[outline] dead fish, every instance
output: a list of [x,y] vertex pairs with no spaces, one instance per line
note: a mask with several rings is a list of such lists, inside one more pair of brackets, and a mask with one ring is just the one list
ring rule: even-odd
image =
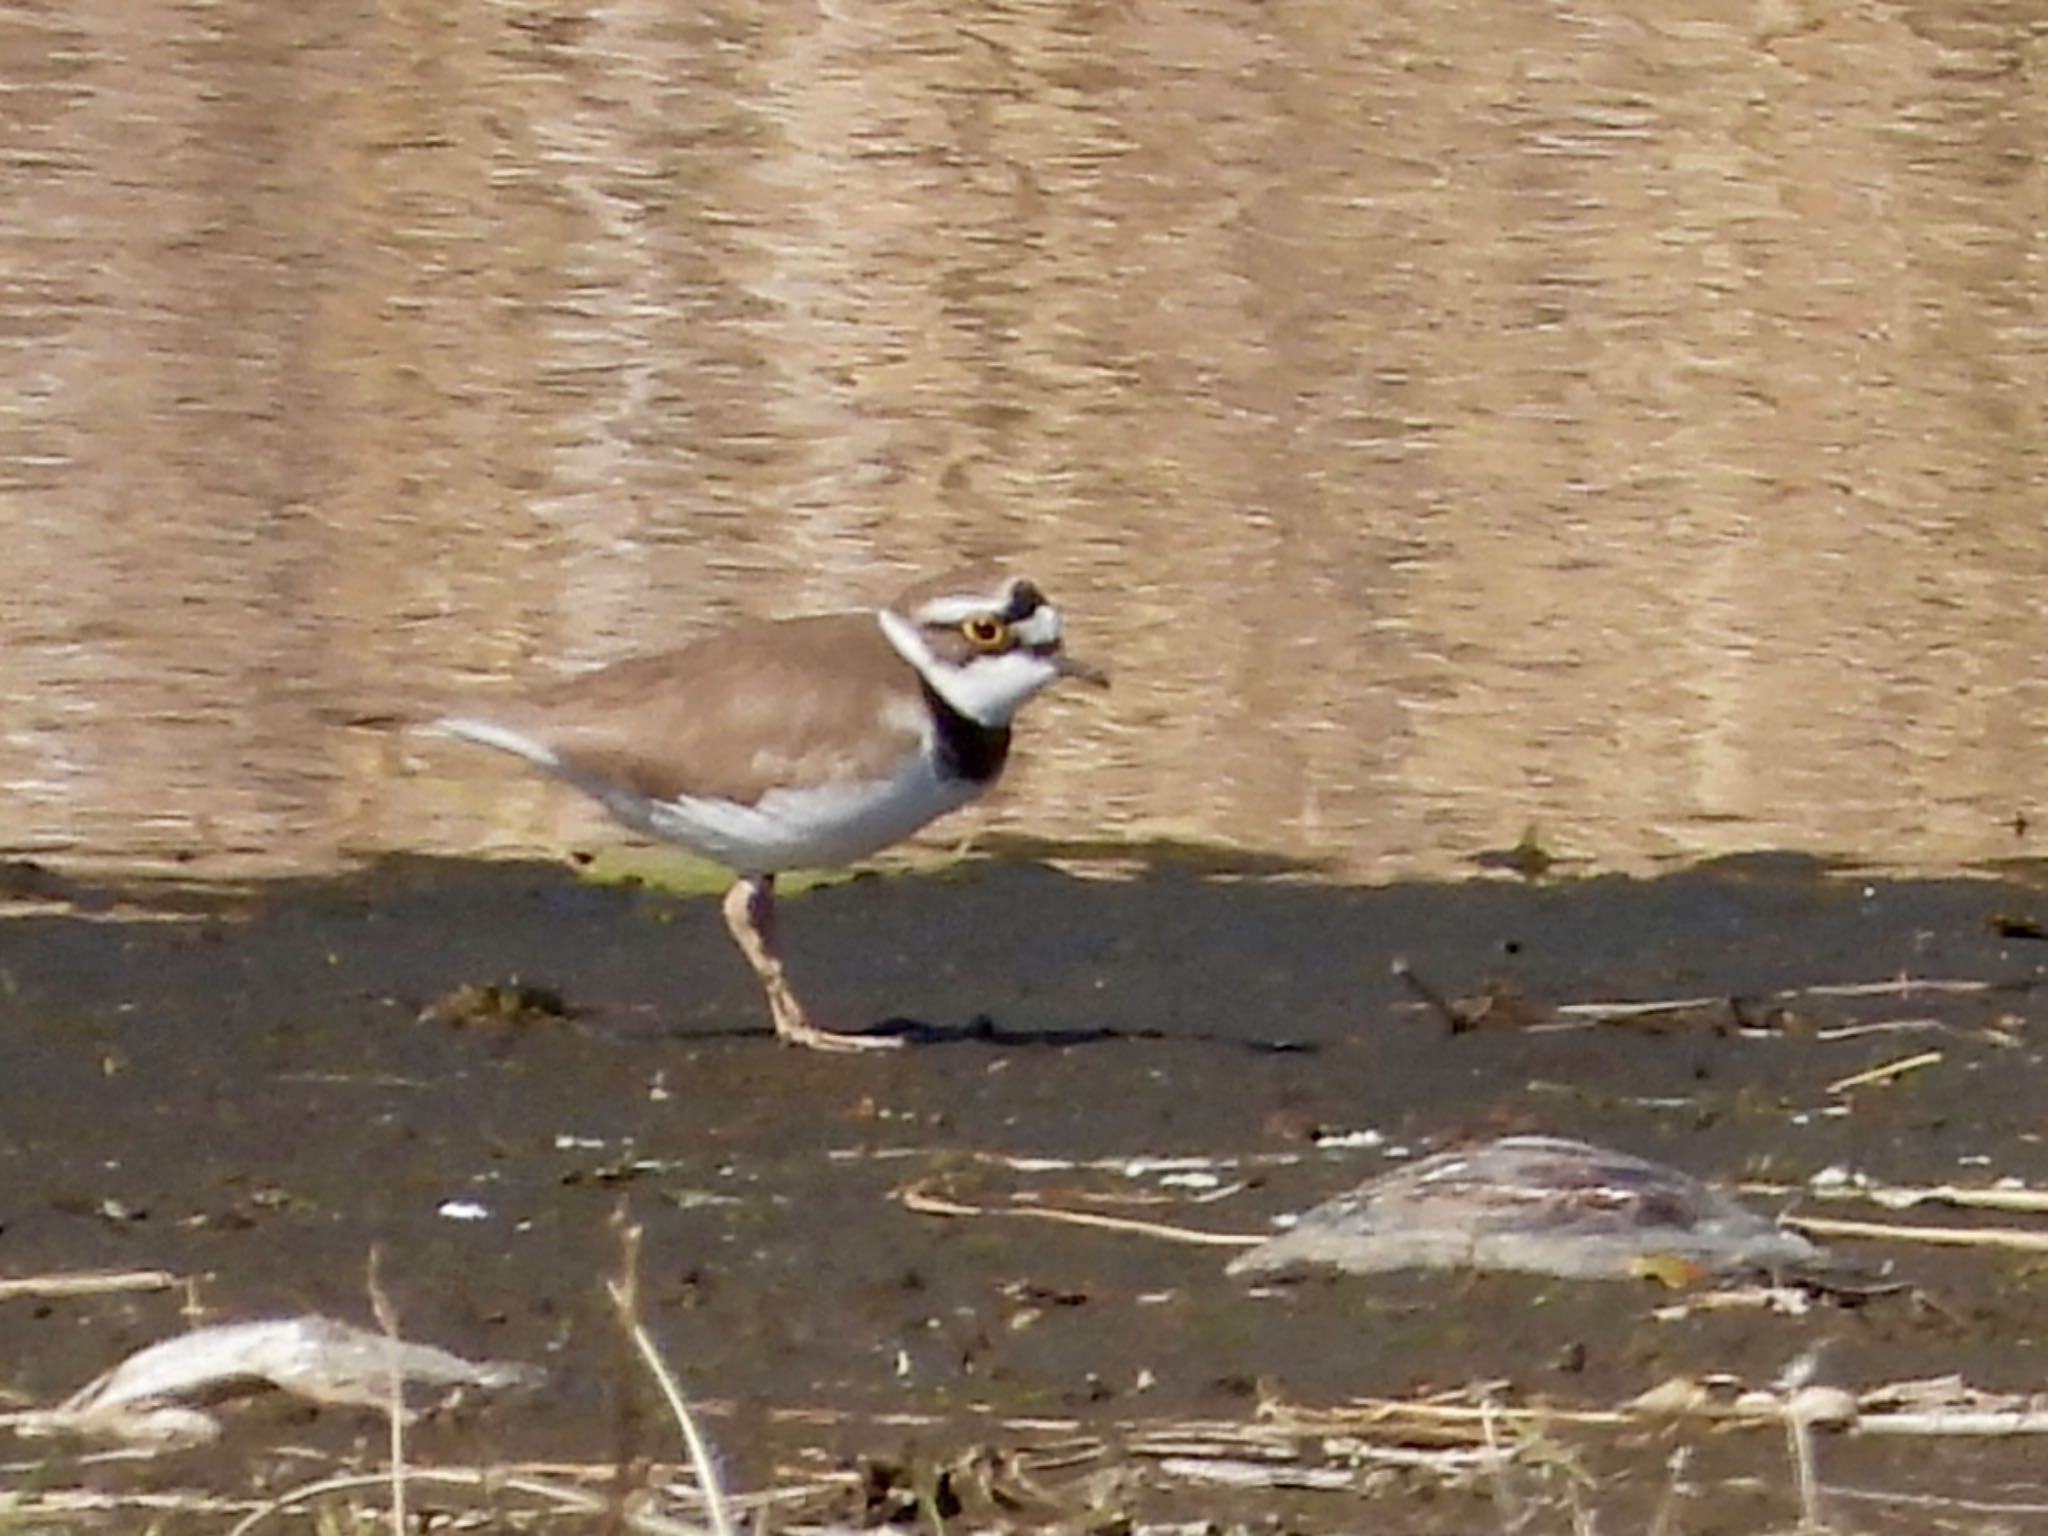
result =
[[1573,1278],[1659,1278],[1820,1265],[1824,1251],[1679,1170],[1583,1142],[1541,1135],[1523,1135],[1429,1156],[1371,1180],[1303,1214],[1290,1230],[1240,1254],[1227,1266],[1231,1274],[1259,1276],[1316,1265],[1364,1274],[1410,1268],[1515,1270]]
[[30,1432],[99,1435],[167,1447],[203,1443],[219,1437],[221,1424],[201,1406],[275,1389],[315,1403],[388,1409],[396,1382],[405,1419],[417,1416],[404,1402],[407,1391],[441,1401],[465,1389],[492,1391],[535,1385],[543,1375],[535,1368],[508,1362],[472,1362],[434,1346],[398,1340],[319,1315],[306,1315],[203,1327],[145,1347],[52,1409],[19,1416],[15,1427]]

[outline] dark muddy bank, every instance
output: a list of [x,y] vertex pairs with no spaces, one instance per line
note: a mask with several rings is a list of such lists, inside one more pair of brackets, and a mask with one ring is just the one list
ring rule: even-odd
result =
[[[1159,872],[1132,883],[1087,882],[1029,864],[970,864],[944,877],[868,879],[793,900],[786,934],[800,986],[841,1025],[881,1019],[914,1042],[886,1058],[823,1058],[781,1049],[711,903],[582,885],[560,868],[411,863],[240,896],[158,893],[145,921],[114,895],[24,873],[16,883],[51,906],[0,924],[6,1067],[0,1102],[0,1275],[148,1265],[186,1275],[210,1318],[311,1310],[368,1322],[363,1270],[372,1245],[408,1333],[472,1354],[545,1364],[549,1387],[419,1434],[419,1456],[607,1461],[624,1449],[670,1454],[666,1427],[619,1412],[627,1366],[603,1294],[620,1206],[645,1225],[645,1312],[744,1487],[878,1458],[939,1459],[1046,1438],[1005,1421],[1070,1419],[1109,1448],[1052,1486],[1115,1464],[1134,1427],[1253,1419],[1263,1399],[1314,1407],[1498,1380],[1507,1400],[1605,1408],[1683,1372],[1730,1372],[1759,1385],[1823,1339],[1822,1378],[1853,1387],[1954,1371],[1985,1389],[2032,1391],[2048,1355],[2048,1276],[2026,1255],[1866,1243],[1836,1251],[1888,1287],[1817,1298],[1803,1316],[1739,1310],[1658,1321],[1668,1289],[1479,1276],[1311,1280],[1255,1295],[1222,1273],[1230,1251],[1004,1217],[942,1219],[905,1210],[896,1192],[913,1184],[988,1206],[1018,1195],[1227,1232],[1255,1232],[1411,1152],[1522,1129],[1581,1136],[1719,1179],[1795,1183],[1836,1164],[1897,1183],[2048,1181],[2040,1104],[2045,944],[2023,936],[2048,904],[2026,870],[1995,880],[1869,881],[1762,858],[1658,879],[1345,889]],[[1560,1454],[1590,1474],[1577,1496],[1614,1529],[1640,1521],[1669,1497],[1671,1451],[1691,1447],[1680,1529],[1763,1530],[1795,1513],[1781,1435],[1560,1431]],[[253,1406],[219,1447],[138,1467],[85,1465],[66,1446],[16,1444],[6,1459],[52,1485],[229,1489],[295,1476],[273,1460],[283,1441],[375,1456],[382,1430],[358,1414]],[[170,1294],[0,1304],[4,1385],[22,1401],[48,1402],[184,1320]],[[2035,1442],[1828,1440],[1820,1471],[1829,1483],[2013,1504],[2048,1502]],[[1356,1529],[1357,1494],[1219,1492],[1154,1476],[1148,1461],[1110,1502],[1140,1519],[1217,1515]],[[1498,1519],[1498,1488],[1398,1475],[1370,1496],[1378,1529],[1459,1530]],[[1698,995],[1733,999],[1648,1025],[1556,1029],[1551,1003]],[[1995,982],[1985,991],[1769,998],[1784,989],[1909,977]],[[561,999],[514,1018],[445,1003],[461,986],[517,980]],[[1397,955],[1444,994],[1495,999],[1472,1028],[1454,1029],[1389,972]],[[1942,1057],[1886,1086],[1830,1092],[1848,1074],[1929,1049]],[[1856,1502],[1845,1522],[1873,1529],[1929,1529],[1926,1508]],[[1216,1158],[1207,1171],[1066,1166],[1139,1156]],[[1081,1509],[1080,1493],[1007,1516],[1037,1524]]]

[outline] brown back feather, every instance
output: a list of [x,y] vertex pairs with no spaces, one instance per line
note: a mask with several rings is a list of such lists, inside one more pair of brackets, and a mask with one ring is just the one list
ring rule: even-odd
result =
[[531,734],[557,752],[573,774],[608,781],[650,797],[715,796],[750,803],[774,787],[836,780],[850,782],[886,777],[917,744],[917,728],[888,718],[891,700],[919,701],[921,680],[891,647],[871,613],[843,613],[773,621],[751,621],[670,652],[630,659],[543,688],[516,704],[475,713]]

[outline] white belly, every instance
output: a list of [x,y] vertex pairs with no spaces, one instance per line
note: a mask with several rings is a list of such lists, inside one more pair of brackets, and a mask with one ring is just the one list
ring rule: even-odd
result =
[[655,837],[679,844],[742,874],[765,874],[797,868],[838,866],[866,858],[975,798],[987,786],[957,779],[942,779],[921,753],[889,779],[771,791],[753,806],[699,796],[659,802],[608,787],[588,786],[620,820]]

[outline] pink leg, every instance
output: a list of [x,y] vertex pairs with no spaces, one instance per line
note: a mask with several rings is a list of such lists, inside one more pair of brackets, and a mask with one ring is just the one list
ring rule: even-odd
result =
[[844,1052],[899,1048],[903,1042],[896,1037],[852,1035],[826,1030],[812,1023],[788,982],[776,945],[773,876],[743,877],[727,892],[722,910],[730,932],[764,988],[778,1037],[785,1042],[821,1050]]

